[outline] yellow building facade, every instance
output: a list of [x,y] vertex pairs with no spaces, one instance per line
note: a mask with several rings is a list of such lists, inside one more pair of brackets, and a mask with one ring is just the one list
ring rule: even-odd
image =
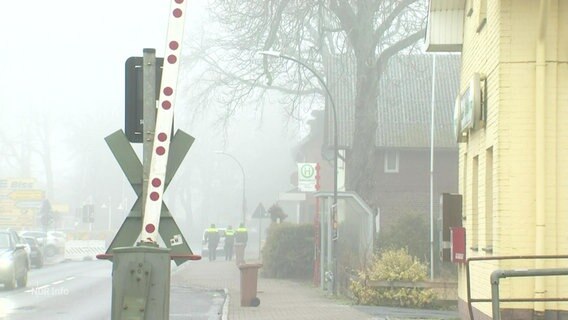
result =
[[[568,268],[568,259],[502,259],[502,257],[523,256],[568,255],[568,168],[568,0],[471,0],[457,1],[431,0],[427,41],[430,51],[462,51],[461,90],[456,109],[456,128],[460,141],[459,188],[462,195],[462,223],[466,230],[466,258],[485,257],[492,260],[470,261],[469,291],[465,264],[459,264],[459,304],[461,318],[468,319],[472,310],[475,319],[492,319],[492,303],[480,302],[468,304],[472,299],[491,299],[490,274],[497,269],[531,269]],[[568,298],[568,276],[504,278],[500,282],[500,298],[534,299]],[[568,317],[568,302],[501,302],[501,319],[533,319],[546,315]],[[472,98],[473,109],[467,109],[469,90],[479,90],[478,111]],[[455,30],[462,27],[462,34],[455,35]]]

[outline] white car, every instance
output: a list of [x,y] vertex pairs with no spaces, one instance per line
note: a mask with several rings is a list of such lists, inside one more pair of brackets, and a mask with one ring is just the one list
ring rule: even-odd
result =
[[65,253],[65,248],[66,234],[62,232],[56,231],[50,231],[46,232],[40,231],[23,231],[19,233],[22,236],[32,237],[36,239],[41,246],[42,246],[43,252],[46,258],[50,258],[57,255],[61,255]]

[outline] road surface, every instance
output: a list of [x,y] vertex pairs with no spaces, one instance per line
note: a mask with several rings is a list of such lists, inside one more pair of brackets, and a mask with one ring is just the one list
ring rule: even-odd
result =
[[[81,262],[65,262],[46,266],[40,269],[33,269],[29,274],[28,287],[9,291],[0,286],[0,320],[34,320],[38,319],[61,320],[110,320],[112,284],[111,280],[112,263],[108,261],[83,261]],[[170,320],[195,319],[209,320],[219,319],[219,314],[225,297],[223,292],[182,287],[172,284],[171,289]]]

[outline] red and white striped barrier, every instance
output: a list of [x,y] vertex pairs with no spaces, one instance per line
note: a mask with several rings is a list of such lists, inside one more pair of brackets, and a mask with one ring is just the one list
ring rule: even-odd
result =
[[97,255],[105,252],[106,248],[106,244],[104,240],[68,240],[65,244],[65,252],[64,259],[67,260],[81,261],[84,260],[95,260]]

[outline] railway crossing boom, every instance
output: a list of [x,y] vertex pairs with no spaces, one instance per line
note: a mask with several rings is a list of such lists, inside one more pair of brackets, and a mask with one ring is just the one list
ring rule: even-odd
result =
[[[127,73],[127,90],[142,82],[142,87],[135,87],[134,96],[126,95],[126,133],[121,129],[104,138],[106,142],[133,189],[138,197],[125,220],[104,254],[100,254],[96,258],[111,260],[113,264],[112,279],[112,302],[111,319],[169,320],[170,269],[172,260],[178,265],[190,260],[200,260],[200,256],[195,256],[169,210],[163,201],[163,195],[194,141],[193,137],[179,129],[173,134],[173,114],[177,89],[177,84],[187,0],[171,0],[170,5],[167,36],[163,60],[156,58],[154,49],[144,49],[142,58],[128,59],[126,63]],[[142,131],[138,137],[133,137],[128,130],[129,117],[141,115]],[[134,143],[143,142],[143,161],[140,161],[130,142]],[[134,103],[134,110],[137,115],[129,115],[129,103]],[[159,247],[159,237],[163,240],[165,247]],[[134,66],[133,61],[142,62],[139,66]],[[139,68],[130,73],[128,68]],[[161,70],[158,61],[164,61]],[[134,75],[133,79],[129,82],[129,75]],[[141,99],[141,105],[135,105]],[[161,72],[161,80],[157,77]]]

